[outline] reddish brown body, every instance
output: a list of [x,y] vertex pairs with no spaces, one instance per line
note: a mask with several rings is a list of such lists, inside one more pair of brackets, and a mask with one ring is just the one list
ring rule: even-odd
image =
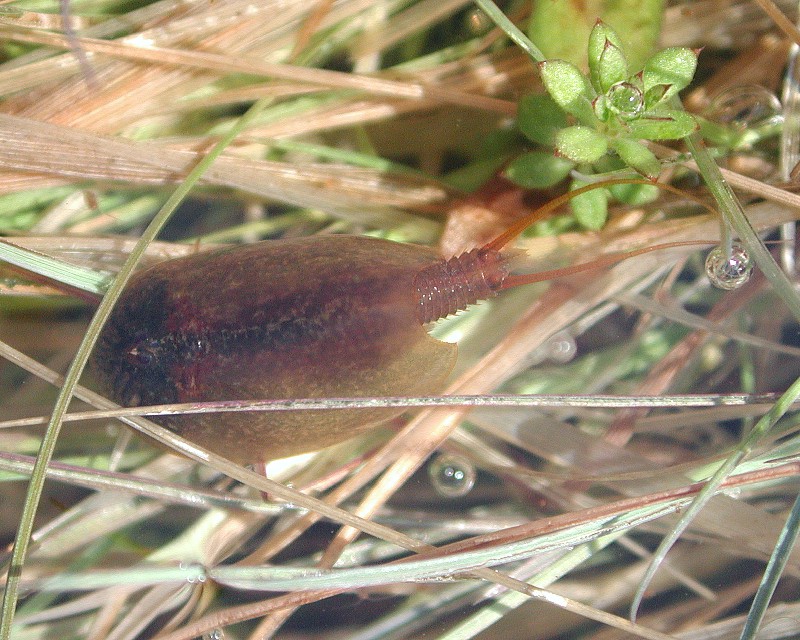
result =
[[[355,236],[324,236],[260,243],[167,261],[136,275],[125,290],[98,342],[93,367],[114,398],[127,406],[192,401],[377,396],[428,394],[440,390],[455,363],[456,347],[431,338],[424,326],[498,290],[507,273],[504,259],[496,249],[480,249],[444,262],[429,248]],[[228,413],[158,418],[159,422],[201,445],[244,464],[316,449],[341,441],[397,413],[391,409],[301,412]]]
[[[503,248],[526,228],[568,200],[609,182],[578,188],[523,216],[486,245],[445,261],[429,248],[357,236],[323,236],[266,242],[166,261],[134,276],[123,293],[99,339],[93,365],[100,381],[115,399],[126,406],[199,401],[417,395],[438,392],[455,363],[456,347],[431,338],[424,326],[505,289],[609,266],[635,255],[686,243],[669,243],[603,256],[596,261],[533,274],[511,275]],[[162,417],[157,420],[194,442],[241,463],[257,462],[317,449],[342,441],[399,412],[389,409],[228,413]],[[616,184],[650,182],[625,178]]]

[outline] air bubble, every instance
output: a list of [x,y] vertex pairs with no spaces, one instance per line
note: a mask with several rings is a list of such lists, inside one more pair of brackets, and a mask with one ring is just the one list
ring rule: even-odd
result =
[[225,635],[222,629],[215,629],[206,633],[202,636],[203,640],[224,640]]
[[547,354],[547,358],[552,362],[556,364],[565,364],[574,359],[577,353],[577,345],[572,335],[566,331],[559,331],[550,338],[546,344]]
[[779,99],[771,92],[762,86],[754,85],[732,87],[715,97],[708,109],[706,114],[709,119],[724,124],[731,125],[740,130],[750,129],[777,122],[781,113],[781,105]]
[[705,262],[706,274],[713,285],[721,289],[730,290],[739,288],[749,280],[753,268],[753,264],[745,248],[740,243],[733,243],[728,254],[723,246],[715,247],[708,255]]
[[467,495],[474,486],[477,473],[472,463],[463,457],[451,454],[439,454],[428,466],[428,472],[432,485],[439,495],[448,498],[458,498]]

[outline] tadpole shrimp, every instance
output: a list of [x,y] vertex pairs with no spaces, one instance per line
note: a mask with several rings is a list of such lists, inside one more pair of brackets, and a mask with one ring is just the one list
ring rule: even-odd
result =
[[[99,380],[114,399],[126,406],[230,400],[427,395],[440,392],[456,361],[457,346],[431,338],[425,326],[507,289],[609,265],[639,254],[686,242],[652,246],[561,269],[524,275],[512,274],[513,253],[505,248],[529,225],[587,187],[558,198],[518,221],[489,243],[445,261],[432,248],[360,236],[334,235],[266,241],[164,261],[134,276],[122,294],[99,339],[92,362]],[[159,417],[156,421],[194,442],[239,463],[255,463],[322,448],[344,440],[396,415],[400,409],[374,409],[225,413]]]

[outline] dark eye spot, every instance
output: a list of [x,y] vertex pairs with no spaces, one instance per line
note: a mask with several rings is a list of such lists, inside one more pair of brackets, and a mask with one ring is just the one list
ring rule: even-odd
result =
[[126,358],[130,364],[139,367],[152,367],[157,363],[159,352],[161,348],[158,341],[150,339],[143,339],[136,343],[129,349],[125,353]]

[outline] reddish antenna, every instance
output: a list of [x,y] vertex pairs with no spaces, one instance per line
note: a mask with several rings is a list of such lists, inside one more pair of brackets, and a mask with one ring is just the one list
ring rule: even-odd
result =
[[[685,196],[684,192],[672,186],[638,178],[610,180],[587,185],[557,197],[513,223],[507,230],[485,245],[445,261],[438,262],[420,271],[415,280],[419,319],[423,324],[443,318],[465,308],[472,303],[493,297],[500,291],[523,285],[540,282],[612,265],[635,256],[668,248],[709,244],[705,242],[692,241],[665,243],[599,257],[590,262],[552,270],[516,275],[510,274],[509,255],[501,250],[533,223],[543,219],[556,209],[575,197],[594,189],[621,184],[635,184],[652,185]],[[698,200],[701,205],[716,214],[712,208]]]

